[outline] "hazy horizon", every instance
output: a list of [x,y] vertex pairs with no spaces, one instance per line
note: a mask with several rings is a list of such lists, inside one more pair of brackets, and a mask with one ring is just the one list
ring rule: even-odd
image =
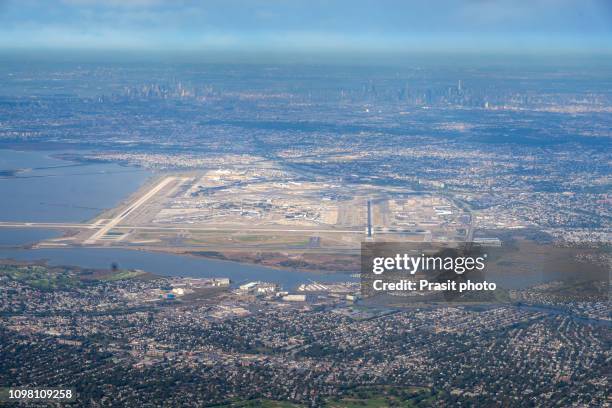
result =
[[1,65],[27,63],[114,64],[147,63],[171,65],[198,64],[292,65],[374,67],[386,68],[429,67],[487,67],[492,68],[532,67],[553,68],[558,69],[567,68],[612,69],[612,52],[591,53],[587,52],[508,52],[502,53],[484,52],[373,52],[277,52],[200,50],[200,51],[143,50],[55,49],[34,48],[32,49],[0,49]]
[[73,50],[175,52],[302,54],[443,53],[484,53],[609,54],[612,50],[612,5],[605,0],[575,1],[568,0],[500,1],[468,1],[446,0],[432,4],[386,0],[377,2],[368,0],[327,2],[321,1],[214,1],[210,2],[143,0],[109,1],[87,0],[24,1],[0,0],[0,50]]

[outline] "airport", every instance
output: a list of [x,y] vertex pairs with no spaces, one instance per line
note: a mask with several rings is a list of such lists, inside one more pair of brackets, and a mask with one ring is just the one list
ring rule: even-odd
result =
[[391,186],[383,187],[365,183],[345,186],[331,182],[311,181],[272,162],[260,158],[248,161],[244,164],[219,164],[200,171],[178,172],[164,172],[153,178],[117,207],[104,211],[90,221],[78,223],[56,222],[0,221],[0,228],[43,228],[64,231],[63,236],[36,243],[37,248],[95,247],[154,250],[176,253],[197,253],[214,251],[221,254],[248,253],[326,254],[333,256],[341,254],[356,255],[363,240],[420,242],[437,241],[464,241],[472,235],[471,214],[446,197],[426,192],[416,192]]

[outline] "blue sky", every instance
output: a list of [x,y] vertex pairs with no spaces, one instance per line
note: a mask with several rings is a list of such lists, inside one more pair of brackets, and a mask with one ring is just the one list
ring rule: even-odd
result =
[[607,53],[612,50],[612,0],[525,0],[503,1],[471,0],[404,1],[392,0],[205,0],[201,1],[179,0],[0,0],[0,49],[122,49],[159,50],[340,51],[521,51],[603,51]]

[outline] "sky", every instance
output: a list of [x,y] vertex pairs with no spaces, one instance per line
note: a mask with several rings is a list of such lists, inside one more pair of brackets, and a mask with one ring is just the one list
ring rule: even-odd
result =
[[0,0],[0,50],[57,49],[90,50],[169,50],[192,51],[206,50],[229,51],[331,52],[464,51],[520,51],[569,51],[610,53],[612,49],[612,0],[439,0],[433,1],[387,0],[173,0]]

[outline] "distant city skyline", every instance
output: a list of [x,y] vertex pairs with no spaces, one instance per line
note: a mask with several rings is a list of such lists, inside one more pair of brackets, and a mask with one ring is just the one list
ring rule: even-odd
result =
[[126,0],[56,0],[50,1],[28,0],[0,0],[0,50],[62,49],[172,51],[353,52],[450,52],[574,52],[609,53],[612,49],[612,3],[605,0],[462,1],[446,0],[430,3],[414,1],[364,0],[327,2],[316,0],[273,1],[264,0],[242,1],[233,0],[200,2],[194,1]]

